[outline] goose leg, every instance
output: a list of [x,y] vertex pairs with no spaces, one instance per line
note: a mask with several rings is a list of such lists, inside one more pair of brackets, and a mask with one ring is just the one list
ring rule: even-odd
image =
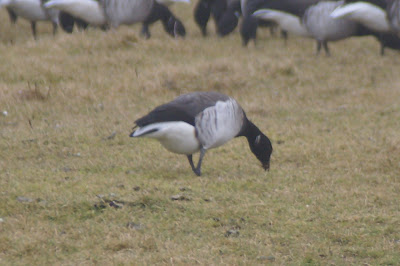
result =
[[330,56],[330,51],[329,50],[327,41],[323,41],[322,44],[324,49],[327,56]]
[[187,155],[188,160],[191,167],[194,172],[195,172],[195,167],[193,161],[192,155]]
[[143,23],[142,25],[141,34],[143,36],[147,39],[149,39],[151,36],[149,30],[149,25],[147,23]]
[[200,153],[200,155],[198,163],[196,168],[192,170],[194,171],[194,172],[197,176],[201,176],[201,167],[202,161],[206,152],[207,151],[203,148],[201,148]]
[[318,56],[320,54],[321,46],[321,41],[317,41],[317,48],[316,55]]
[[37,40],[36,29],[36,22],[32,21],[31,22],[31,27],[34,39]]
[[53,31],[53,36],[55,36],[56,35],[58,26],[57,23],[53,22],[52,21]]
[[281,38],[285,39],[284,40],[284,45],[287,46],[288,35],[287,31],[281,30]]
[[384,56],[385,49],[385,45],[382,41],[380,44],[380,55],[383,56]]

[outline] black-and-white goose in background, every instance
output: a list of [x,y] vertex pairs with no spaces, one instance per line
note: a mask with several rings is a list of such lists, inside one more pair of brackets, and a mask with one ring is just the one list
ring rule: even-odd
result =
[[400,31],[400,0],[388,0],[384,1],[380,0],[366,0],[362,1],[352,0],[346,0],[344,5],[341,6],[332,12],[331,16],[335,18],[341,18],[345,17],[353,20],[358,22],[362,24],[366,27],[372,30],[379,32],[388,32],[393,31],[399,33]]
[[32,32],[35,39],[37,38],[36,22],[41,21],[51,21],[53,25],[53,34],[55,34],[57,30],[58,23],[58,19],[59,11],[57,10],[44,8],[43,5],[45,1],[43,0],[0,0],[0,7],[6,7],[9,12],[12,16],[12,20],[16,21],[17,17],[20,17],[30,21],[31,25]]
[[364,28],[365,35],[372,35],[377,39],[381,46],[381,54],[383,55],[386,47],[393,49],[400,50],[400,36],[399,38],[400,28],[399,20],[400,14],[400,0],[388,0],[384,1],[380,0],[366,0],[362,1],[352,0],[346,0],[345,3],[337,8],[331,13],[331,17],[338,19],[346,18],[356,22],[363,26]]
[[[179,96],[172,101],[157,107],[149,113],[135,121],[136,125],[129,137],[147,137],[156,139],[168,150],[175,153],[186,155],[194,173],[199,176],[201,175],[201,167],[204,156],[207,150],[220,146],[232,139],[236,137],[243,136],[247,138],[250,148],[253,153],[261,163],[264,169],[268,170],[270,166],[270,158],[272,151],[272,146],[269,138],[262,133],[247,117],[241,106],[232,98],[226,95],[215,92],[194,92]],[[200,156],[196,168],[193,162],[192,155],[200,150]]]
[[[128,25],[146,21],[147,27],[155,18],[150,16],[158,16],[158,19],[161,19],[167,32],[179,34],[185,32],[182,22],[178,20],[165,5],[161,10],[160,6],[167,2],[191,2],[188,0],[101,0],[97,1],[93,0],[51,0],[45,4],[45,7],[58,9],[84,21],[89,25],[104,28],[117,28],[118,26],[123,24]],[[157,11],[153,12],[151,11],[155,8]],[[168,20],[164,18],[168,16]]]
[[338,6],[331,14],[331,17],[337,19],[346,18],[357,22],[374,31],[381,32],[387,32],[391,30],[389,22],[387,18],[386,10],[386,1],[381,1],[372,0],[370,1],[347,1],[342,5]]
[[287,32],[306,37],[314,38],[317,42],[317,54],[319,53],[322,46],[328,56],[329,54],[328,42],[341,40],[352,36],[357,35],[358,26],[356,22],[349,20],[345,18],[341,19],[333,19],[330,15],[338,6],[342,5],[342,2],[330,1],[322,1],[308,7],[305,11],[303,16],[301,17],[285,12],[277,10],[266,9],[256,11],[254,15],[262,19],[273,20],[283,29]]
[[259,19],[252,14],[261,9],[267,9],[278,10],[284,12],[289,13],[296,16],[302,17],[306,9],[310,6],[322,0],[241,0],[241,7],[243,18],[240,28],[240,31],[243,45],[246,46],[250,40],[256,40],[256,34],[259,23]]

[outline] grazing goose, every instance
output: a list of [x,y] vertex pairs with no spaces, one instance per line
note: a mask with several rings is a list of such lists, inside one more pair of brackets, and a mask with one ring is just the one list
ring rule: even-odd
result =
[[31,22],[31,27],[34,39],[37,39],[36,24],[37,21],[51,21],[53,25],[53,34],[55,34],[57,30],[58,20],[58,11],[56,10],[43,8],[43,0],[0,0],[0,7],[4,6],[13,14],[12,18],[15,22],[17,17],[21,17]]
[[337,19],[346,18],[356,22],[363,26],[364,35],[372,35],[377,39],[381,46],[380,52],[383,56],[386,47],[398,50],[400,50],[400,39],[399,35],[400,29],[399,25],[400,0],[389,0],[385,1],[377,0],[366,0],[362,1],[346,0],[345,4],[337,8],[331,13],[331,17]]
[[[269,169],[272,150],[272,146],[270,141],[247,117],[245,113],[238,103],[232,98],[226,95],[215,92],[194,92],[182,95],[170,102],[157,107],[148,114],[141,118],[135,121],[136,125],[129,137],[147,137],[156,139],[168,150],[175,153],[186,155],[194,173],[199,176],[201,175],[201,165],[205,154],[208,149],[215,148],[222,145],[235,137],[244,136],[247,138],[251,150],[260,162],[265,170]],[[192,159],[192,155],[200,150],[200,156],[197,166],[195,167]]]
[[[111,27],[116,28],[120,25],[124,24],[129,25],[139,22],[146,22],[147,32],[148,30],[148,25],[156,20],[160,19],[164,22],[169,22],[163,25],[169,34],[174,33],[179,34],[183,32],[183,25],[172,13],[167,7],[157,2],[189,2],[189,0],[170,0],[166,1],[148,0],[101,0],[97,1],[93,0],[51,0],[44,5],[48,8],[56,8],[84,21],[90,25],[105,28]],[[156,12],[152,10],[156,8]],[[157,18],[150,16],[158,16]],[[164,18],[168,16],[168,20]]]
[[357,34],[358,27],[357,23],[346,19],[335,19],[330,16],[333,10],[342,4],[341,2],[329,1],[323,1],[309,7],[305,11],[302,18],[285,12],[270,10],[260,10],[254,13],[255,16],[261,18],[266,18],[270,20],[274,20],[283,30],[302,36],[314,38],[317,42],[317,54],[319,53],[322,46],[328,56],[330,54],[327,42],[341,40]]
[[394,31],[398,33],[400,32],[400,0],[388,0],[384,1],[374,0],[357,1],[353,0],[347,0],[345,4],[339,7],[332,12],[331,16],[334,18],[341,18],[345,17],[357,21],[365,26],[370,29],[379,32],[387,32]]
[[386,11],[380,6],[364,1],[354,2],[339,6],[331,13],[331,17],[336,19],[345,18],[355,21],[359,23],[372,30],[380,32],[386,32],[390,31],[390,27],[389,22],[387,19]]
[[261,9],[271,9],[289,13],[296,16],[302,17],[302,16],[307,8],[312,5],[322,0],[241,0],[241,7],[243,18],[240,29],[240,33],[242,38],[242,42],[245,47],[251,39],[255,41],[256,37],[256,34],[259,23],[259,19],[252,14]]

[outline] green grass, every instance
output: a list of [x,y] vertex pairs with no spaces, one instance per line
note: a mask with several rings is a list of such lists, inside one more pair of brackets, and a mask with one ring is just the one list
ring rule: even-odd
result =
[[[258,46],[242,48],[238,31],[224,39],[216,38],[211,24],[209,38],[202,38],[193,21],[192,6],[176,5],[173,10],[183,19],[188,31],[186,40],[175,40],[167,36],[160,25],[152,26],[152,39],[146,41],[138,36],[140,25],[119,28],[116,32],[105,33],[94,28],[84,33],[51,35],[51,26],[39,22],[38,42],[33,41],[28,23],[21,20],[15,27],[11,26],[4,11],[0,12],[0,112],[7,111],[8,116],[0,115],[0,261],[1,265],[86,264],[159,264],[248,265],[265,264],[288,265],[400,265],[400,259],[400,98],[399,53],[388,50],[385,57],[379,56],[379,44],[372,38],[356,38],[331,44],[332,57],[314,56],[314,46],[311,40],[291,37],[286,47],[280,38],[269,36],[268,30],[260,30]],[[208,152],[204,161],[202,178],[193,174],[185,157],[169,153],[153,140],[128,138],[134,121],[156,106],[184,93],[197,90],[222,92],[235,97],[246,111],[248,116],[273,141],[274,151],[269,172],[264,172],[249,150],[245,139],[236,139],[224,146]],[[184,200],[171,200],[173,195],[182,195]],[[17,197],[25,197],[32,201],[22,202]]]

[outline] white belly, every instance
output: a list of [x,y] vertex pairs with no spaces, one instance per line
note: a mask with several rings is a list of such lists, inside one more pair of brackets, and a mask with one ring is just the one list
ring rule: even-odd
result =
[[[173,122],[167,122],[155,123],[141,128],[136,131],[133,137],[147,137],[156,139],[168,150],[175,153],[190,155],[200,150],[200,144],[195,135],[195,128],[191,125],[187,123],[183,122]],[[151,133],[145,133],[152,130],[158,130]]]
[[4,1],[4,4],[12,8],[12,9],[17,15],[22,17],[30,21],[48,20],[48,17],[44,9],[42,8],[40,0],[12,0],[10,1]]

